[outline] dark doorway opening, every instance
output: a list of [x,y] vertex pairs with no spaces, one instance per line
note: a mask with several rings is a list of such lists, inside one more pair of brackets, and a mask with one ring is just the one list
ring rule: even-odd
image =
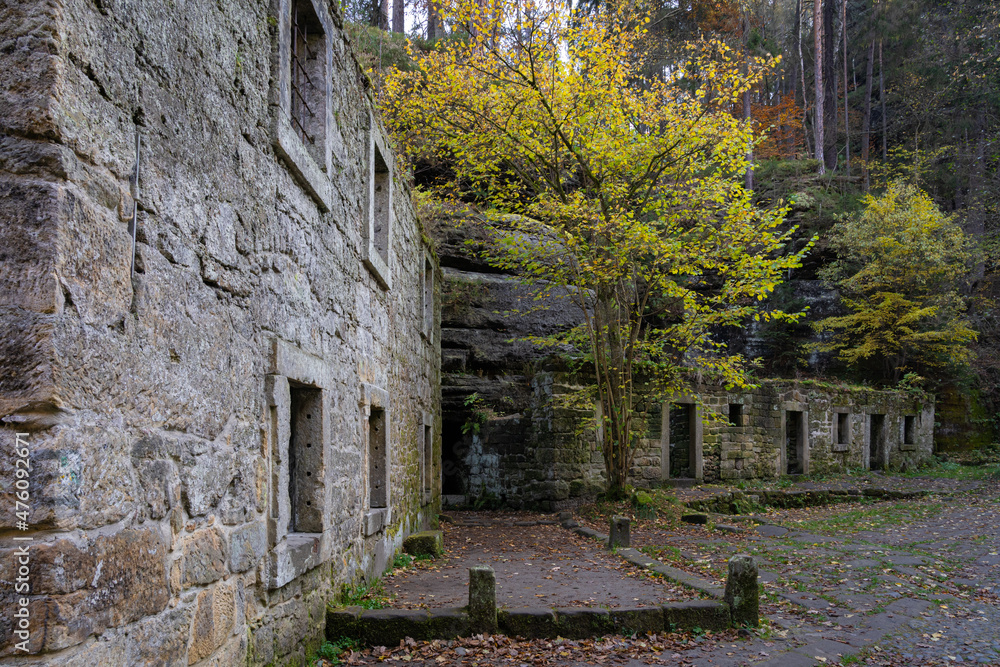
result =
[[669,415],[669,455],[670,459],[669,474],[671,478],[694,478],[693,426],[692,422],[693,406],[689,404],[671,404]]
[[804,469],[803,415],[802,411],[786,411],[785,428],[786,473],[790,475],[802,474]]
[[885,417],[883,414],[871,414],[869,417],[869,469],[874,470],[882,470],[884,466],[885,450],[885,433],[884,435]]
[[462,431],[462,422],[444,419],[442,430],[442,495],[465,495],[467,487],[468,472],[465,468],[466,464],[465,459],[466,452],[465,437]]

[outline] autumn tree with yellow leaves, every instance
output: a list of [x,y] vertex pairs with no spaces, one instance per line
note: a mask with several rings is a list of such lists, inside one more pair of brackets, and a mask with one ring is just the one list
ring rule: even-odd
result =
[[684,371],[694,371],[730,386],[747,384],[746,361],[717,342],[713,332],[754,319],[793,317],[763,308],[767,298],[806,251],[789,252],[785,246],[793,231],[783,227],[784,209],[759,209],[741,184],[753,128],[731,114],[732,105],[774,62],[760,57],[747,65],[722,42],[691,43],[685,61],[668,74],[652,78],[644,75],[645,18],[635,5],[606,3],[588,13],[571,13],[561,3],[459,1],[441,6],[451,25],[465,26],[466,39],[453,39],[426,54],[415,54],[414,70],[389,72],[379,98],[397,143],[411,158],[446,164],[455,178],[437,189],[442,197],[460,194],[488,215],[496,234],[490,260],[546,294],[570,298],[581,314],[579,326],[539,341],[567,351],[596,378],[592,390],[602,414],[602,445],[609,497],[625,492],[637,437],[634,420],[637,391],[669,394],[680,389]]
[[961,286],[975,257],[973,243],[954,217],[943,214],[930,197],[918,187],[903,180],[895,180],[879,195],[866,195],[863,212],[845,221],[833,229],[830,242],[839,259],[823,268],[822,274],[826,281],[839,290],[848,314],[824,319],[816,324],[817,330],[828,334],[825,341],[815,346],[819,350],[836,352],[839,358],[868,380],[896,383],[908,372],[937,379],[965,370],[973,356],[969,346],[977,337],[965,316],[967,305]]

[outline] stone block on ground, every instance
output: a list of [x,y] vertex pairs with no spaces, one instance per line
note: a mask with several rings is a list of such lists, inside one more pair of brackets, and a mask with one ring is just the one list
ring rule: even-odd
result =
[[356,606],[344,608],[329,608],[326,613],[326,640],[334,642],[343,637],[358,639],[364,645],[375,645],[394,646],[407,637],[420,640],[449,639],[470,635],[469,615],[459,608],[445,608],[429,610],[400,610],[394,609],[366,610]]
[[403,541],[403,551],[413,556],[429,556],[436,557],[442,554],[444,550],[443,545],[443,532],[439,530],[432,530],[430,531],[423,531],[411,534]]
[[361,638],[361,626],[360,617],[364,609],[358,605],[349,607],[332,607],[327,609],[326,616],[326,638],[333,643],[342,637]]
[[709,517],[707,513],[701,512],[689,512],[682,515],[681,519],[685,522],[694,524],[705,525],[708,523]]
[[743,529],[738,526],[730,524],[716,524],[715,529],[722,532],[734,533],[734,534],[743,532]]
[[728,563],[728,573],[724,595],[724,600],[730,607],[733,625],[756,627],[759,623],[759,603],[760,591],[758,581],[758,568],[755,560],[750,555],[738,555],[731,558]]
[[495,633],[498,627],[496,600],[496,579],[494,570],[488,566],[474,566],[469,569],[469,602],[468,609],[471,627],[474,632]]
[[615,516],[611,519],[610,526],[610,535],[608,543],[608,547],[611,549],[622,547],[630,548],[630,527],[631,521],[628,517]]

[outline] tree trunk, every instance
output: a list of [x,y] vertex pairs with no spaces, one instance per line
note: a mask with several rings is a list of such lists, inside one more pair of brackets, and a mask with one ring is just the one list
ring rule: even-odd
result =
[[847,15],[846,11],[847,5],[847,0],[841,0],[841,16],[843,39],[843,67],[844,97],[845,144],[846,174],[848,179],[850,179],[851,173],[850,150],[849,112],[848,95],[848,54]]
[[873,84],[873,73],[875,40],[873,36],[869,43],[867,56],[865,100],[864,105],[862,133],[861,156],[863,172],[864,189],[867,193],[870,188],[870,170],[869,166],[870,152],[871,108],[871,99]]
[[624,497],[632,462],[631,432],[632,398],[631,373],[627,365],[625,343],[622,337],[622,324],[623,314],[619,305],[622,301],[612,287],[600,287],[598,291],[594,312],[592,345],[594,349],[595,370],[598,374],[598,386],[603,416],[604,440],[602,447],[606,476],[606,496],[612,500]]
[[371,9],[370,25],[381,30],[388,30],[389,26],[389,0],[372,0]]
[[444,37],[442,26],[440,24],[440,18],[436,0],[427,0],[427,38],[428,42],[432,42]]
[[392,29],[394,33],[405,33],[405,0],[394,0],[393,8]]
[[880,67],[879,78],[882,132],[882,160],[887,161],[887,120],[885,96],[884,79],[883,48],[882,40],[880,38],[879,43],[879,65]]
[[824,96],[823,73],[823,16],[821,0],[815,0],[813,13],[814,29],[814,41],[815,55],[814,59],[815,79],[815,101],[814,124],[815,155],[819,163],[819,175],[826,174],[826,166],[824,156],[825,139],[824,134]]
[[824,136],[825,140],[824,155],[827,170],[835,170],[838,162],[837,140],[838,118],[838,101],[837,97],[838,79],[836,64],[837,47],[836,36],[836,22],[837,14],[835,0],[823,0],[823,32],[822,39],[824,90]]
[[801,26],[802,0],[797,0],[796,5],[796,13],[795,28],[797,48],[799,59],[799,71],[801,78],[801,85],[803,100],[802,108],[803,114],[803,132],[806,148],[806,152],[807,156],[813,155],[809,140],[808,123],[808,103],[807,94],[808,90],[806,85],[804,61],[802,49],[802,45]]

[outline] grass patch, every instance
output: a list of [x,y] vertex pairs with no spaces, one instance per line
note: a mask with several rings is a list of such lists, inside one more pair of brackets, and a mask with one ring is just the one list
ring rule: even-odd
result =
[[945,462],[934,463],[924,468],[905,473],[898,473],[898,476],[908,478],[936,478],[977,481],[991,479],[1000,479],[1000,462],[992,462],[979,465],[969,465],[954,461],[943,461]]
[[629,518],[636,524],[642,524],[648,527],[672,528],[681,524],[680,517],[687,509],[677,498],[671,489],[642,489],[633,491],[628,499],[619,501],[611,501],[599,498],[596,502],[583,505],[577,510],[580,516],[601,525],[606,531],[612,516],[624,516]]
[[832,512],[827,516],[811,519],[787,521],[783,524],[789,527],[817,533],[856,533],[862,530],[879,531],[891,526],[895,526],[920,520],[925,520],[939,515],[946,506],[939,502],[926,503],[910,501],[900,501],[885,503],[874,503],[869,507],[858,508],[843,512]]
[[391,598],[385,589],[381,578],[374,581],[350,586],[344,583],[341,588],[340,603],[344,606],[360,606],[366,609],[381,609],[389,606]]
[[359,649],[359,644],[357,640],[345,637],[342,637],[334,642],[325,641],[313,656],[309,660],[309,665],[319,665],[321,660],[326,661],[321,664],[343,665],[342,658],[343,654]]

